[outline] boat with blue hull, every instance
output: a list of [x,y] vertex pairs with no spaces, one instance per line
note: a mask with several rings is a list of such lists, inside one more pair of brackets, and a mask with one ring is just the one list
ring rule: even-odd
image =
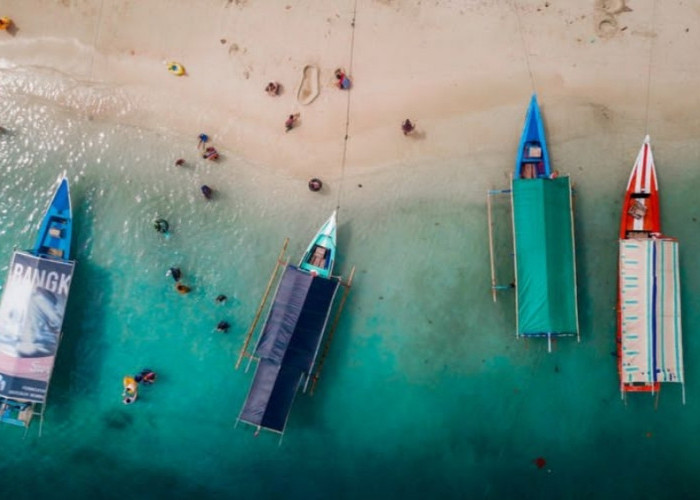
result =
[[68,179],[64,177],[60,181],[59,185],[42,221],[32,253],[37,256],[69,260],[72,234],[72,212]]
[[41,430],[49,385],[62,333],[61,331],[75,263],[71,261],[72,213],[68,180],[62,177],[42,220],[34,247],[29,251],[14,251],[0,304],[0,422],[28,428],[34,416],[39,416]]
[[[490,190],[487,194],[487,210],[489,229],[489,244],[491,263],[491,288],[494,301],[498,290],[514,290],[516,303],[516,336],[521,337],[546,337],[551,351],[552,340],[562,336],[579,336],[572,192],[569,176],[559,176],[551,169],[543,122],[535,94],[530,101],[519,145],[510,189]],[[495,263],[491,196],[504,194],[510,197],[512,218],[514,270],[514,277],[507,281],[508,285],[497,284]]]
[[529,105],[519,146],[514,175],[514,179],[550,178],[552,174],[543,122],[539,108],[536,95],[533,95]]

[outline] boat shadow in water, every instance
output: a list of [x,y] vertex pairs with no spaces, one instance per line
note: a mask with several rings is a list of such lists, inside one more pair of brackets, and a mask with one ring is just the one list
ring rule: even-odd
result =
[[98,391],[100,367],[103,363],[103,350],[95,347],[102,345],[107,303],[102,299],[111,296],[110,273],[93,264],[87,259],[79,261],[76,265],[63,328],[63,337],[57,354],[55,369],[49,391],[47,405],[47,422],[50,426],[52,420],[60,421],[70,417],[74,402],[79,399],[89,398],[94,399],[94,394]]
[[[341,390],[338,386],[338,380],[353,377],[349,372],[352,362],[349,356],[352,340],[349,332],[356,331],[355,316],[352,312],[357,306],[355,301],[356,285],[361,283],[362,269],[358,269],[353,280],[353,290],[349,293],[341,315],[335,325],[343,289],[340,288],[331,312],[316,364],[309,383],[309,387],[306,393],[297,395],[294,410],[290,414],[287,432],[293,433],[295,429],[318,429],[324,424],[325,416],[333,413],[333,401],[339,396],[333,392]],[[333,274],[342,274],[343,282],[347,281],[352,265],[345,257],[345,252],[341,249],[347,249],[352,239],[351,225],[346,222],[338,225],[337,235],[337,248],[342,250],[338,252]],[[314,385],[314,375],[319,376]],[[319,371],[319,363],[322,363],[322,371]],[[325,353],[330,338],[330,345]],[[342,387],[347,387],[344,381]]]

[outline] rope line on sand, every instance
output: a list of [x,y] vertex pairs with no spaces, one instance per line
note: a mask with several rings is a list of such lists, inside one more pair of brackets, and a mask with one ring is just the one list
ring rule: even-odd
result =
[[89,73],[89,81],[93,81],[93,71],[94,65],[95,55],[97,51],[97,45],[99,38],[103,17],[104,7],[104,0],[102,0],[100,3],[99,11],[97,19],[97,23],[93,40],[93,46],[92,55],[90,60]]
[[[646,97],[645,122],[645,135],[649,135],[649,119],[650,101],[651,87],[652,65],[654,42],[655,35],[650,38],[648,65]],[[653,0],[652,5],[652,9],[650,25],[650,32],[654,34],[654,22],[656,10],[656,0]]]
[[[345,127],[345,133],[344,135],[340,177],[336,210],[340,212],[340,203],[343,190],[347,152],[349,133],[349,120],[351,103],[352,89],[351,87],[347,92],[347,97]],[[355,28],[357,8],[357,0],[354,0],[353,13],[351,25],[351,36],[349,60],[348,70],[348,74],[352,75],[353,60],[354,54]]]
[[519,32],[524,53],[526,65],[530,80],[533,93],[536,93],[536,88],[533,74],[530,63],[528,50],[522,26],[522,24],[516,0],[512,0],[512,7],[516,17],[518,25],[518,32]]

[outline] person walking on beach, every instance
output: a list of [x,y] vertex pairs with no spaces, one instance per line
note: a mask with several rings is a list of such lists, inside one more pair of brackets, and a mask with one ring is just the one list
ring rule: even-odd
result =
[[294,128],[300,115],[300,113],[295,113],[297,114],[290,114],[288,118],[285,122],[285,126],[286,130],[284,131],[288,132]]
[[415,130],[415,124],[413,124],[408,118],[403,122],[401,127],[404,135],[406,136],[410,134],[411,132]]
[[205,143],[207,143],[209,139],[208,135],[204,133],[200,133],[198,137],[199,140],[198,145],[198,149],[201,148],[203,148]]
[[266,93],[271,96],[275,96],[279,95],[280,89],[280,85],[276,82],[269,82],[265,89]]

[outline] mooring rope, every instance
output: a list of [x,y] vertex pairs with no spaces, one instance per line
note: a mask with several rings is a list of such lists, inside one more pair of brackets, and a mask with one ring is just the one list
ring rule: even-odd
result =
[[536,93],[536,88],[533,74],[530,63],[528,50],[523,30],[521,19],[516,1],[517,0],[512,0],[512,7],[515,13],[518,25],[518,32],[519,32],[524,53],[526,65],[530,80],[532,89],[532,93]]
[[[649,135],[649,117],[650,103],[651,87],[652,65],[654,42],[655,36],[651,36],[650,39],[648,64],[647,85],[645,113],[645,135]],[[654,24],[657,0],[653,0],[650,25],[650,32],[654,34]]]
[[[338,190],[336,211],[340,212],[341,198],[343,191],[348,143],[349,135],[350,110],[351,106],[352,86],[347,92],[347,99],[345,123],[345,130],[341,163],[341,169]],[[355,0],[354,3],[352,20],[351,25],[351,36],[349,60],[348,71],[348,75],[352,75],[353,60],[354,54],[355,28],[357,8],[357,0]]]

